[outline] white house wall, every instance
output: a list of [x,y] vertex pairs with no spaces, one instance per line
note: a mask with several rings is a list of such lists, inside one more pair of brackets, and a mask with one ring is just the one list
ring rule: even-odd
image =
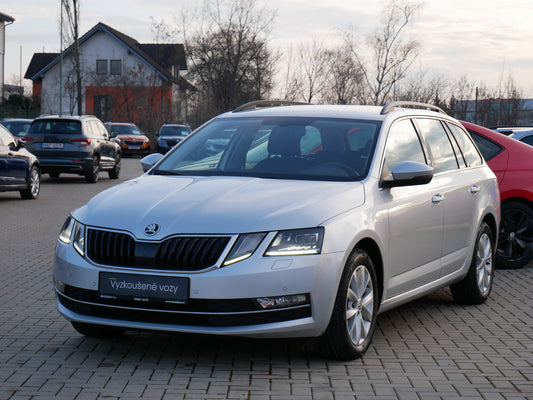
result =
[[[81,45],[81,59],[83,87],[92,86],[123,86],[128,79],[128,85],[161,86],[161,79],[154,74],[154,70],[138,56],[113,37],[100,30],[93,35]],[[58,62],[45,74],[42,82],[41,103],[41,109],[43,113],[58,114],[60,110],[59,82],[60,66]],[[68,74],[74,75],[71,54],[63,58],[63,93],[62,110],[63,114],[77,113],[75,92],[68,88]],[[122,60],[122,76],[110,76],[110,60]],[[107,75],[96,75],[96,62],[100,58],[108,61]],[[84,94],[82,110],[85,110],[85,96]]]

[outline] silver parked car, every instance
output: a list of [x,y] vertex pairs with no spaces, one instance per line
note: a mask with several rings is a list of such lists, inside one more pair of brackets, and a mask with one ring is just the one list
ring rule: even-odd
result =
[[155,153],[142,159],[145,175],[102,192],[69,216],[59,236],[54,263],[54,278],[58,310],[80,333],[90,336],[117,335],[130,328],[258,337],[315,337],[327,357],[347,360],[361,356],[370,344],[378,314],[448,285],[456,302],[476,305],[488,299],[493,283],[495,243],[500,216],[497,180],[460,123],[435,107],[416,103],[393,103],[384,107],[291,105],[265,107],[258,101],[212,119],[164,156]]

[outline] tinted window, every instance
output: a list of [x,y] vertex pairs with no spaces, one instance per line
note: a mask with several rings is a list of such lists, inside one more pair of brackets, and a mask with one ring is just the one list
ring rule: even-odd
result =
[[533,145],[533,135],[528,135],[530,136],[526,136],[519,140],[530,145]]
[[33,122],[29,129],[28,133],[42,133],[65,134],[82,134],[81,122],[79,121],[59,120],[47,119],[45,120],[37,120]]
[[502,151],[502,147],[486,138],[484,136],[480,135],[473,131],[469,131],[472,138],[476,144],[483,156],[486,161],[491,159]]
[[463,129],[453,124],[448,124],[455,138],[458,142],[460,146],[468,166],[476,166],[482,164],[482,160],[479,153],[476,148],[472,142],[471,138],[465,133]]
[[387,140],[385,155],[385,162],[382,175],[382,179],[391,179],[392,177],[391,171],[400,163],[404,161],[414,161],[426,164],[426,161],[421,143],[413,125],[410,120],[403,120],[394,124],[392,127]]
[[440,121],[435,119],[429,119],[419,118],[415,120],[422,136],[429,147],[433,160],[432,159],[433,166],[436,172],[441,172],[458,169],[458,163],[452,145],[444,128]]

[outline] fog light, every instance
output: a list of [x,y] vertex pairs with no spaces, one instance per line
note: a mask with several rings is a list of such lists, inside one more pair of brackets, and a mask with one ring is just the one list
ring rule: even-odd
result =
[[260,307],[264,309],[280,308],[294,306],[304,304],[308,304],[308,298],[306,294],[299,294],[295,295],[281,296],[271,297],[267,297],[257,298],[256,300]]
[[61,292],[64,292],[66,285],[64,282],[57,280],[59,279],[54,279],[56,288]]

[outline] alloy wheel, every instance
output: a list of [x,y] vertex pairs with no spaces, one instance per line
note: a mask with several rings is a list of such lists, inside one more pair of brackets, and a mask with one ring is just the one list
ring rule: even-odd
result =
[[370,273],[364,265],[358,265],[355,269],[351,277],[348,289],[346,305],[346,321],[349,336],[355,345],[362,345],[368,337],[372,324],[373,319],[374,301],[373,285]]

